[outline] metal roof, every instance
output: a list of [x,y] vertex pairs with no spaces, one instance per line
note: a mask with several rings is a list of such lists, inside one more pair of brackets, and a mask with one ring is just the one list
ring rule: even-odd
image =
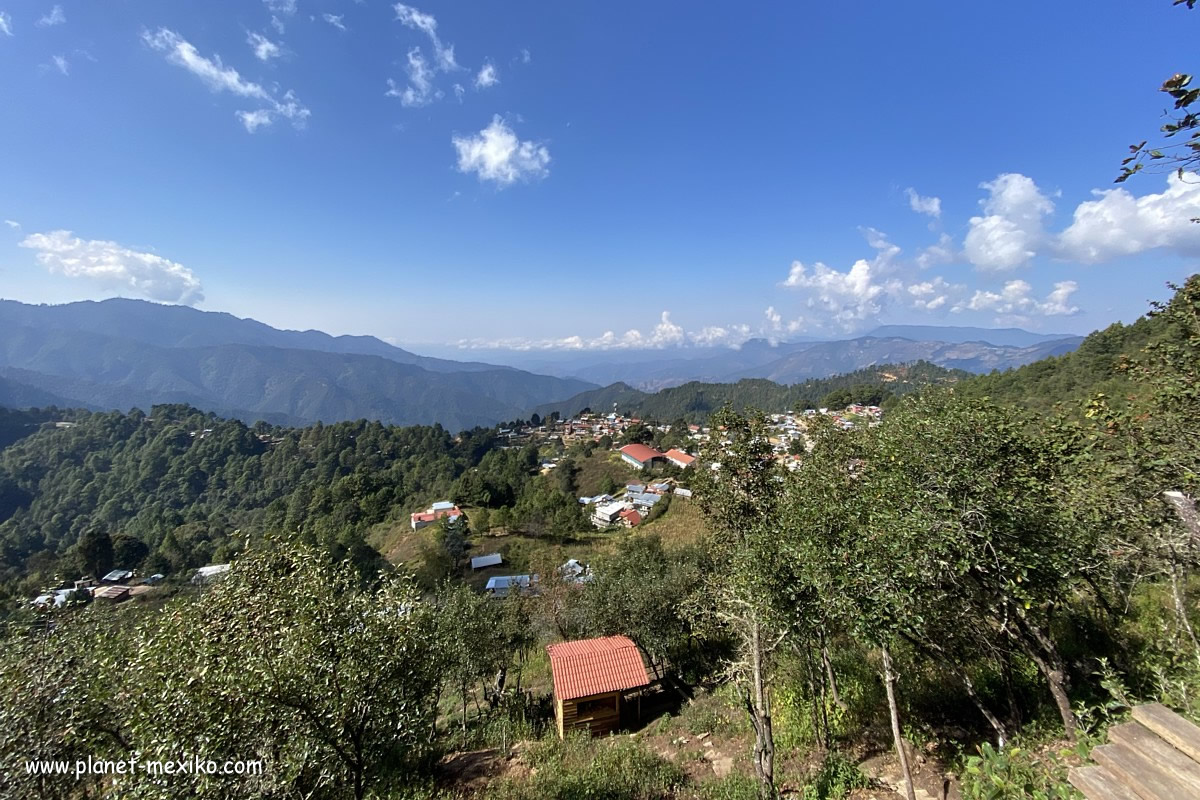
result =
[[471,568],[476,569],[503,564],[502,554],[498,553],[494,553],[471,558]]
[[642,444],[629,444],[621,448],[620,452],[640,463],[644,463],[655,458],[664,458],[663,454],[652,448]]
[[594,639],[567,642],[551,645],[547,648],[550,656],[555,696],[561,700],[567,700],[647,686],[649,682],[640,651],[627,636],[614,636]]

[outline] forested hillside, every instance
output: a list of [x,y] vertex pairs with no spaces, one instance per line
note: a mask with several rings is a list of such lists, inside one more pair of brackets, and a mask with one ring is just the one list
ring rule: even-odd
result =
[[1147,345],[1169,335],[1165,321],[1153,316],[1145,316],[1129,325],[1115,323],[1086,337],[1074,352],[1048,358],[1011,370],[973,377],[961,383],[959,391],[971,397],[990,397],[999,401],[1017,404],[1039,412],[1046,412],[1057,405],[1077,405],[1100,392],[1119,402],[1135,388],[1125,368],[1129,359],[1141,352]]
[[738,410],[753,408],[770,412],[827,406],[841,407],[851,402],[878,404],[928,386],[949,386],[969,377],[970,373],[919,361],[909,364],[890,364],[867,368],[828,378],[812,379],[792,385],[785,385],[762,379],[744,379],[734,383],[711,383],[693,382],[652,393],[642,392],[622,383],[582,393],[565,401],[538,406],[537,413],[543,417],[556,412],[565,417],[573,416],[587,407],[597,412],[608,412],[615,403],[621,412],[659,420],[684,419],[698,423],[727,404]]

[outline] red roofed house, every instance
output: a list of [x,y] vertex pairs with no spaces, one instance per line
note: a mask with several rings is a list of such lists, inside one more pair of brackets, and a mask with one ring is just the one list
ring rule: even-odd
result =
[[642,444],[629,444],[620,449],[622,459],[635,468],[642,469],[653,464],[654,460],[662,460],[665,456],[657,450]]
[[568,731],[583,730],[598,735],[613,732],[620,727],[623,692],[648,686],[649,682],[640,651],[627,636],[612,636],[600,638],[559,643],[548,647],[551,665],[557,726],[561,739]]
[[678,449],[670,449],[664,455],[667,460],[681,468],[685,468],[695,461],[694,457]]
[[642,517],[637,511],[630,509],[619,511],[619,516],[625,526],[631,528],[637,525],[642,521]]

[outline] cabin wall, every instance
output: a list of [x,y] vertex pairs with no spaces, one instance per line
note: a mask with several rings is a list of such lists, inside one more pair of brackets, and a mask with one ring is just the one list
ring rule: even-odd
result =
[[556,713],[560,737],[565,737],[566,733],[573,731],[589,731],[594,736],[615,732],[620,728],[621,712],[621,692],[613,692],[567,700],[556,700]]

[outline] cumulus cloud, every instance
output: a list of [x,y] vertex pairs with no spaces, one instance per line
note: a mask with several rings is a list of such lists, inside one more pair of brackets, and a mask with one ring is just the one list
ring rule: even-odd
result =
[[908,187],[906,191],[911,209],[915,212],[924,215],[937,219],[941,217],[941,200],[937,197],[924,197],[918,194],[913,187]]
[[939,275],[930,280],[910,284],[905,287],[905,291],[909,296],[911,307],[921,311],[935,311],[947,306],[953,296],[959,294],[966,288],[962,285],[949,283]]
[[886,277],[893,269],[893,262],[901,249],[889,241],[883,233],[868,227],[864,231],[869,245],[878,252],[871,260],[859,259],[844,273],[818,262],[810,267],[799,261],[794,261],[782,286],[800,290],[807,296],[806,307],[820,312],[833,325],[848,331],[860,326],[863,322],[880,314],[886,295],[897,293],[901,286],[900,281]]
[[437,22],[434,16],[402,3],[398,3],[393,6],[396,15],[395,19],[411,29],[424,33],[429,39],[433,49],[437,67],[443,71],[450,71],[459,69],[459,65],[455,62],[454,45],[447,45],[442,42],[437,31]]
[[534,339],[518,338],[490,339],[465,339],[456,343],[458,347],[466,349],[505,349],[525,351],[536,350],[616,350],[661,349],[692,346],[701,347],[738,347],[754,335],[750,325],[707,326],[697,331],[685,332],[683,327],[671,320],[669,311],[663,311],[658,322],[650,332],[644,333],[639,329],[630,329],[621,334],[611,330],[595,337],[576,335],[557,338]]
[[256,32],[248,32],[247,44],[249,44],[256,58],[265,62],[269,61],[282,55],[282,50],[280,46],[266,37]]
[[508,127],[499,115],[495,115],[490,125],[475,135],[451,137],[458,156],[457,169],[463,173],[475,173],[481,181],[490,181],[502,188],[519,180],[526,181],[541,178],[548,174],[550,155],[545,145],[534,141],[521,141],[512,129]]
[[999,176],[993,181],[980,184],[990,195],[982,202],[984,215],[972,217],[969,222],[969,230],[964,241],[964,254],[972,264],[984,271],[1009,271],[1025,265],[1035,256],[1045,237],[1042,219],[1054,211],[1054,204],[1037,186],[1032,179],[1020,174],[1008,173]]
[[82,240],[66,230],[57,230],[44,233],[30,234],[19,245],[37,251],[36,259],[51,273],[93,281],[105,289],[128,289],[154,300],[193,305],[203,301],[202,285],[192,271],[182,265],[152,253],[140,252],[122,246],[115,242],[100,240]]
[[237,96],[258,101],[265,106],[253,111],[239,111],[236,115],[250,133],[271,124],[278,118],[288,119],[296,128],[302,128],[311,114],[309,109],[302,104],[290,90],[278,97],[260,84],[244,79],[236,69],[224,66],[219,56],[209,58],[202,56],[192,44],[173,31],[161,27],[157,32],[143,31],[142,40],[154,50],[165,53],[168,62],[183,68],[197,77],[215,92],[228,92]]
[[923,270],[936,266],[951,263],[959,257],[953,241],[952,237],[944,233],[939,236],[938,242],[923,249],[917,256],[915,262],[918,267]]
[[13,37],[12,17],[6,12],[0,10],[0,32],[7,36]]
[[1032,286],[1024,280],[1012,280],[1005,283],[1000,293],[984,290],[976,290],[970,299],[957,304],[952,310],[956,313],[966,310],[992,312],[1005,315],[1034,315],[1049,316],[1072,315],[1078,313],[1079,309],[1070,304],[1070,296],[1079,288],[1075,281],[1063,281],[1054,284],[1054,288],[1043,301],[1032,296]]
[[404,107],[418,107],[426,105],[433,100],[441,97],[441,91],[435,90],[433,82],[434,73],[425,60],[419,47],[414,47],[407,53],[407,71],[409,82],[407,86],[402,88],[392,79],[387,79],[388,90],[385,95],[391,97],[398,97]]
[[347,30],[343,21],[344,19],[344,15],[335,15],[331,13],[325,13],[321,15],[325,22],[343,32]]
[[498,76],[495,66],[491,63],[487,61],[479,71],[475,79],[474,84],[477,89],[484,89],[492,87],[500,82]]
[[1158,248],[1172,249],[1191,255],[1200,253],[1200,224],[1192,223],[1192,219],[1200,216],[1200,176],[1187,173],[1181,178],[1172,172],[1165,191],[1136,198],[1124,188],[1094,191],[1095,200],[1083,202],[1075,209],[1072,224],[1057,237],[1056,253],[1059,257],[1084,263],[1093,264]]
[[67,21],[62,6],[57,4],[52,7],[51,11],[39,19],[36,24],[40,27],[50,27],[63,24]]

